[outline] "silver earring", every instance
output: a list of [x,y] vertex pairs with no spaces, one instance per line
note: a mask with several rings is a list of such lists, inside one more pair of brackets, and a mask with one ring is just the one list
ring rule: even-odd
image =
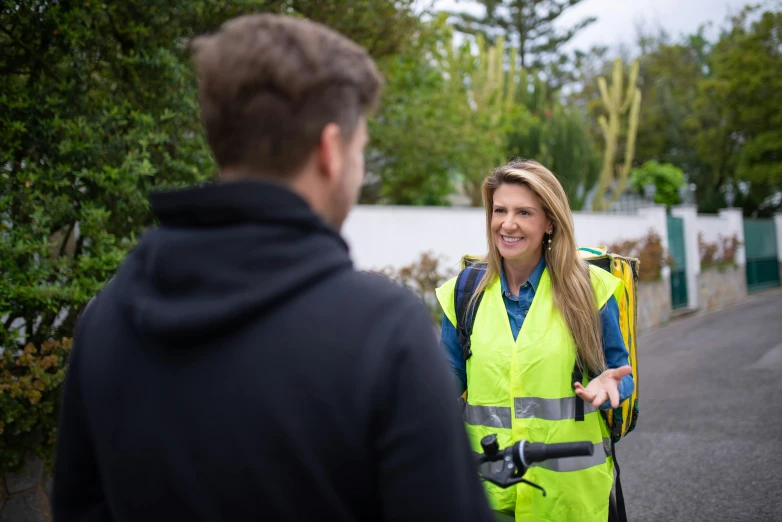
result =
[[548,246],[548,250],[551,251],[552,236],[552,232],[549,232]]

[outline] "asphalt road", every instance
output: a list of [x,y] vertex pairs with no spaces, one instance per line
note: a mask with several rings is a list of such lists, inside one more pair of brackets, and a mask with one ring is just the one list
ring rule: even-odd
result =
[[743,304],[702,316],[683,318],[639,338],[639,400],[640,414],[637,429],[616,446],[629,522],[700,521],[782,521],[782,290],[772,290],[753,296]]

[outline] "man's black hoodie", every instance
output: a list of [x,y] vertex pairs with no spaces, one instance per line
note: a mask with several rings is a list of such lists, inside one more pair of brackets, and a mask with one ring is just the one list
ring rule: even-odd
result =
[[65,387],[58,440],[53,497],[54,521],[299,521],[416,520],[471,521],[491,520],[460,418],[454,390],[424,307],[410,293],[384,279],[354,271],[344,240],[315,215],[301,197],[279,186],[261,181],[211,185],[154,195],[150,201],[161,226],[148,230],[109,284],[87,307],[78,325]]

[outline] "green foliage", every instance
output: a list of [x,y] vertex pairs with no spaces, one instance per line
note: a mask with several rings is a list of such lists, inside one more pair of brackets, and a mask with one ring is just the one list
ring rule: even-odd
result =
[[438,43],[449,35],[443,18],[430,23],[421,25],[403,51],[379,62],[386,80],[380,114],[370,122],[371,145],[367,158],[367,171],[371,181],[363,188],[361,203],[389,203],[405,205],[444,205],[449,194],[453,192],[452,175],[458,164],[454,152],[458,150],[463,139],[464,124],[459,118],[462,99],[448,88],[448,83],[435,63]]
[[[244,9],[250,4],[256,4],[255,11],[260,10],[299,15],[324,24],[349,37],[367,49],[373,58],[378,59],[395,55],[403,51],[411,37],[419,30],[420,24],[419,19],[415,12],[418,6],[417,0],[276,0],[263,2],[258,0],[244,0],[238,3]],[[210,0],[221,5],[235,5],[225,0]]]
[[105,3],[74,3],[41,2],[36,9],[28,4],[4,9],[0,21],[0,46],[4,49],[0,71],[0,203],[0,348],[3,352],[0,373],[1,470],[15,468],[28,448],[50,457],[56,425],[57,397],[77,317],[87,302],[112,275],[142,229],[152,223],[145,195],[152,189],[192,183],[206,179],[214,168],[200,133],[192,74],[180,43],[195,20],[216,22],[222,12],[214,2],[177,3],[163,7],[158,2]]
[[508,156],[535,159],[555,173],[566,191],[572,210],[579,210],[583,207],[586,191],[596,182],[600,169],[600,153],[590,135],[585,116],[580,108],[564,106],[557,98],[550,99],[546,92],[545,83],[536,79],[531,89],[524,84],[520,86],[519,95],[524,105],[531,114],[524,125],[513,127],[509,135]]
[[44,459],[50,470],[52,465],[57,422],[56,412],[59,400],[59,390],[65,376],[67,359],[71,349],[71,339],[66,339],[61,342],[45,342],[38,348],[30,344],[18,353],[7,349],[0,353],[0,471],[18,471],[22,464],[26,451],[32,450]]
[[417,23],[409,8],[413,1],[366,0],[357,5],[346,2],[274,2],[257,0],[232,3],[213,0],[161,2],[148,0],[129,3],[42,3],[35,9],[28,5],[4,8],[0,22],[0,45],[4,50],[0,71],[0,182],[0,260],[5,276],[0,283],[0,300],[3,312],[0,342],[5,346],[14,341],[38,345],[47,340],[71,336],[77,312],[111,275],[140,232],[152,223],[146,196],[151,190],[193,184],[211,178],[215,169],[200,127],[193,72],[186,54],[187,37],[219,26],[225,19],[242,13],[264,10],[292,12],[331,24],[383,56],[398,51]]
[[683,171],[674,165],[664,163],[662,164],[651,160],[646,162],[640,167],[632,169],[630,177],[630,184],[636,191],[642,194],[646,185],[653,184],[656,188],[654,202],[670,206],[678,204],[680,200],[678,189],[685,184],[685,180]]
[[189,37],[217,28],[226,19],[248,12],[270,11],[297,14],[330,24],[369,48],[379,59],[400,52],[418,23],[411,10],[413,0],[362,0],[358,2],[174,0],[169,1],[87,2],[17,2],[0,6],[0,193],[0,364],[0,471],[12,468],[27,447],[47,453],[56,421],[56,399],[70,342],[78,316],[91,297],[109,280],[144,228],[154,224],[147,201],[149,191],[195,184],[212,178],[215,168],[200,127],[194,76],[185,47]]
[[85,4],[44,3],[39,10],[18,10],[3,15],[3,48],[7,51],[0,82],[0,139],[5,145],[0,152],[0,218],[5,230],[0,236],[0,258],[4,275],[0,285],[4,314],[0,340],[5,347],[15,340],[40,346],[46,340],[70,337],[79,310],[111,275],[141,229],[151,223],[145,195],[152,189],[201,181],[212,173],[211,159],[200,135],[192,74],[176,42],[187,33],[171,19],[186,13],[150,2],[142,12],[135,12],[142,6],[122,4]]
[[481,205],[480,185],[485,175],[506,159],[506,131],[527,113],[514,102],[512,96],[517,79],[514,68],[506,74],[502,69],[503,42],[490,46],[481,38],[477,39],[476,51],[469,42],[455,47],[453,31],[447,24],[445,15],[441,15],[427,23],[422,23],[404,51],[380,62],[387,81],[381,112],[371,124],[372,141],[366,164],[370,179],[362,193],[361,202],[424,205],[443,205],[454,191],[456,181],[462,186],[474,205]]
[[583,0],[478,0],[486,8],[485,16],[478,17],[464,13],[459,13],[455,28],[469,34],[479,34],[490,39],[504,37],[516,49],[520,67],[527,70],[545,71],[548,85],[551,91],[556,90],[564,84],[572,80],[571,58],[560,49],[567,43],[582,29],[594,22],[596,18],[588,17],[562,31],[557,21],[568,9],[580,3]]
[[635,161],[641,163],[651,160],[677,165],[688,174],[689,180],[700,184],[708,169],[697,153],[698,117],[695,106],[698,90],[698,83],[705,77],[706,63],[705,54],[708,50],[708,44],[699,32],[679,44],[671,44],[663,37],[656,39],[649,37],[642,38],[642,52],[639,78],[644,102],[641,108],[640,119],[642,123],[637,142]]
[[733,179],[750,182],[750,194],[742,203],[747,214],[759,211],[766,215],[781,207],[770,204],[763,198],[782,190],[782,79],[779,73],[782,68],[782,13],[769,11],[758,14],[753,8],[747,8],[733,20],[732,27],[718,41],[709,56],[711,74],[699,84],[697,106],[700,110],[698,145],[699,154],[712,170],[711,190],[715,192]]
[[459,98],[456,116],[461,123],[461,141],[459,149],[454,150],[455,158],[459,167],[460,181],[473,206],[482,206],[482,195],[481,188],[483,180],[493,169],[507,160],[508,133],[515,127],[525,125],[530,115],[524,106],[516,102],[519,79],[515,65],[515,51],[511,50],[510,68],[506,71],[504,67],[505,41],[500,37],[493,46],[480,36],[476,40],[477,54],[473,52],[471,42],[467,41],[457,48],[449,39],[444,47],[442,65],[449,79],[448,91]]
[[437,300],[435,290],[446,281],[456,275],[455,271],[442,266],[442,259],[431,252],[423,252],[415,262],[397,269],[389,266],[375,272],[388,278],[412,291],[422,300],[429,310],[433,322],[437,327],[441,324],[443,316],[442,309]]
[[641,110],[636,159],[640,162],[654,160],[679,166],[697,187],[697,203],[702,212],[714,212],[725,206],[724,191],[729,184],[735,189],[742,183],[746,193],[736,190],[736,205],[742,207],[746,215],[769,215],[781,208],[773,199],[781,186],[782,151],[779,130],[782,119],[782,84],[776,72],[782,68],[782,56],[779,52],[782,14],[748,8],[731,19],[716,42],[707,41],[702,30],[674,43],[664,34],[657,36],[642,35],[638,43],[642,49],[640,79],[644,102]]

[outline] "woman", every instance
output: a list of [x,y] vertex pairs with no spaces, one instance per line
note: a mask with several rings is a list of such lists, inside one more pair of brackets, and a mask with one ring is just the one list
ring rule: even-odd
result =
[[[456,277],[437,289],[437,296],[445,314],[440,345],[446,350],[460,393],[468,389],[464,418],[473,449],[481,452],[480,441],[486,434],[495,433],[502,448],[520,439],[548,443],[588,440],[596,444],[593,458],[552,460],[530,469],[525,478],[546,488],[547,496],[524,484],[502,489],[487,483],[487,493],[494,509],[515,516],[516,521],[605,522],[609,519],[609,498],[613,483],[613,468],[607,427],[598,410],[616,407],[631,394],[634,386],[627,351],[619,327],[619,313],[616,297],[623,290],[621,281],[604,270],[588,265],[578,254],[567,195],[553,173],[535,161],[519,161],[497,168],[483,183],[489,251],[482,262],[467,270],[479,270],[480,281],[472,297],[484,294],[474,320],[471,341],[471,355],[465,363],[457,333],[454,300]],[[594,377],[586,386],[571,383],[576,362]],[[576,420],[575,405],[580,400],[585,401],[583,419]]]

